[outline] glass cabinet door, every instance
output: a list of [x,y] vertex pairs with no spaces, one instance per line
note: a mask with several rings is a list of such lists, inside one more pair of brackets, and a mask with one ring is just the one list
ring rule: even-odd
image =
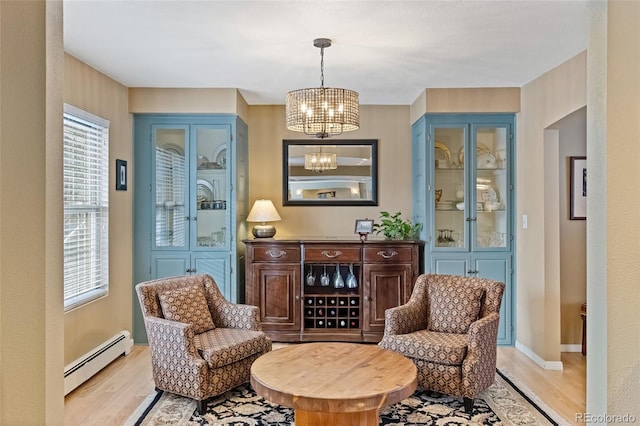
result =
[[508,220],[509,216],[508,205],[509,191],[507,178],[510,165],[508,158],[508,129],[504,127],[482,126],[473,126],[473,143],[476,147],[473,162],[475,166],[475,213],[471,216],[476,218],[473,222],[475,226],[474,249],[491,248],[508,248]]
[[185,201],[188,193],[187,154],[187,127],[175,126],[171,127],[157,126],[152,126],[152,143],[154,144],[153,159],[152,187],[154,192],[153,197],[155,201],[155,212],[154,216],[155,226],[154,247],[158,249],[169,249],[186,248],[188,244],[188,228],[189,218],[188,207]]
[[194,126],[195,151],[193,155],[193,161],[196,165],[195,169],[196,193],[195,201],[197,214],[197,220],[193,223],[194,233],[197,237],[194,242],[196,248],[228,247],[227,216],[228,202],[227,198],[228,188],[228,180],[227,167],[229,163],[227,155],[227,143],[230,139],[230,126]]
[[466,199],[467,193],[464,164],[464,149],[466,137],[466,127],[435,127],[434,132],[434,141],[432,157],[434,161],[434,201],[435,211],[433,216],[434,224],[434,247],[465,247],[468,241],[465,210],[467,212]]

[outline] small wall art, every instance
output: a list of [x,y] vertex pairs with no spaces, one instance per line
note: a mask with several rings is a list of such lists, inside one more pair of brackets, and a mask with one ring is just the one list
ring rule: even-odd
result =
[[587,190],[587,161],[585,156],[570,156],[570,220],[586,220]]
[[116,178],[116,190],[120,190],[127,191],[127,160],[116,159],[116,168],[115,172]]

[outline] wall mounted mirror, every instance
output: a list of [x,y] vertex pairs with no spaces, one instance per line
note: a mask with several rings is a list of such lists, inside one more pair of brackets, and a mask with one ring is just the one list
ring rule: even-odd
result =
[[353,206],[357,205],[378,206],[377,190],[378,186],[378,169],[377,140],[326,140],[321,144],[316,141],[308,140],[283,140],[283,205],[292,205]]

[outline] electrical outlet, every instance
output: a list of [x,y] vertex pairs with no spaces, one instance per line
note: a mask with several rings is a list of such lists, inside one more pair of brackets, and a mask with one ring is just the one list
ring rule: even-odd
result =
[[528,216],[525,214],[523,214],[522,219],[522,227],[523,229],[527,229],[528,225]]

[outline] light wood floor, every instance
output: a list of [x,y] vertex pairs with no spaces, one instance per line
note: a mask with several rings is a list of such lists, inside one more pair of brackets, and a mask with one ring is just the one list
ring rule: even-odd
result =
[[[154,390],[148,346],[135,346],[129,355],[120,357],[96,375],[65,397],[65,425],[74,426],[122,425],[142,402]],[[512,347],[499,347],[498,352],[498,368],[509,373],[518,384],[531,390],[548,406],[570,423],[575,423],[575,414],[585,412],[586,368],[586,359],[579,353],[563,353],[561,359],[564,365],[564,371],[552,371],[542,369],[524,354]]]

